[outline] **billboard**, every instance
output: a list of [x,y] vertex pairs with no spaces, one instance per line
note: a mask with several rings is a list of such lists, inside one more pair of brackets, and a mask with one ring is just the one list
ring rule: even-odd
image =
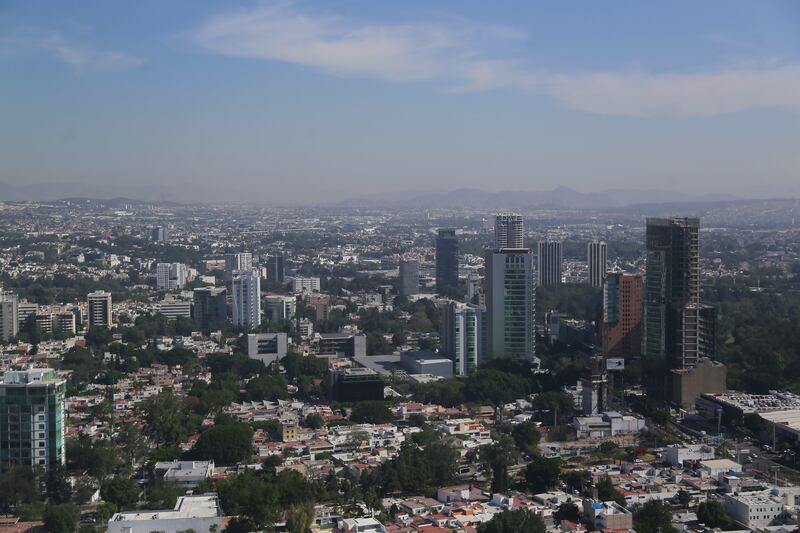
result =
[[625,360],[622,358],[608,358],[606,361],[606,371],[620,370],[624,370],[625,366]]

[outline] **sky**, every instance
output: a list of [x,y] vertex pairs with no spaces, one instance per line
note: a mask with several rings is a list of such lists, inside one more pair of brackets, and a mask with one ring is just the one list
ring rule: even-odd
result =
[[230,2],[139,0],[135,2],[0,0],[0,184],[72,190],[175,200],[233,200],[260,203],[315,203],[377,193],[475,188],[488,191],[549,190],[562,185],[586,192],[623,188],[733,194],[746,197],[800,196],[800,1],[731,0],[572,2],[438,0],[389,2],[357,0]]

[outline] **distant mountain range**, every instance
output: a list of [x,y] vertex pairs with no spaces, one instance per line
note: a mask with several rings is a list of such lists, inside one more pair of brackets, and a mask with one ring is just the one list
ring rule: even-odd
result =
[[[723,193],[699,195],[653,189],[612,189],[596,192],[580,192],[568,187],[559,187],[549,191],[509,191],[489,192],[477,189],[463,188],[450,191],[436,190],[377,193],[353,197],[349,199],[327,202],[321,205],[332,207],[393,208],[411,207],[420,208],[462,208],[499,210],[541,208],[585,210],[590,209],[612,209],[644,204],[719,202],[742,200],[742,198]],[[77,201],[92,199],[102,200],[107,205],[120,205],[140,202],[163,203],[241,202],[259,204],[258,193],[240,198],[238,192],[224,186],[202,186],[174,183],[166,183],[157,186],[133,183],[107,184],[56,183],[15,185],[0,183],[0,201],[49,201],[71,199]]]
[[567,187],[559,187],[549,191],[512,191],[488,192],[476,189],[459,189],[447,192],[422,192],[384,193],[361,196],[334,203],[340,206],[365,207],[369,208],[410,206],[426,208],[437,208],[510,209],[537,208],[572,209],[599,209],[620,208],[632,205],[695,202],[712,202],[741,200],[742,198],[726,194],[716,194],[696,195],[660,190],[610,189],[598,192],[583,193]]

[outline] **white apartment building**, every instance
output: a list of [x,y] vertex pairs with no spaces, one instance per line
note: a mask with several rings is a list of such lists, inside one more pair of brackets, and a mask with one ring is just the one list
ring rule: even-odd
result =
[[294,293],[301,293],[305,291],[318,292],[320,291],[320,277],[295,277],[292,281]]
[[254,269],[233,272],[232,282],[233,302],[233,323],[238,326],[243,327],[258,327],[261,323],[260,277],[258,271]]
[[185,264],[179,263],[158,263],[156,270],[156,283],[158,289],[171,290],[179,289],[184,287],[188,278],[188,270]]

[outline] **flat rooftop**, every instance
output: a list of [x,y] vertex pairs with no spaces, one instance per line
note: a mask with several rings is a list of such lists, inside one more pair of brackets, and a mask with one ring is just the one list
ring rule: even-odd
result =
[[185,496],[179,497],[174,510],[163,510],[134,512],[116,513],[111,519],[112,522],[126,521],[138,521],[161,520],[195,518],[213,518],[221,516],[217,495],[202,495],[200,496]]

